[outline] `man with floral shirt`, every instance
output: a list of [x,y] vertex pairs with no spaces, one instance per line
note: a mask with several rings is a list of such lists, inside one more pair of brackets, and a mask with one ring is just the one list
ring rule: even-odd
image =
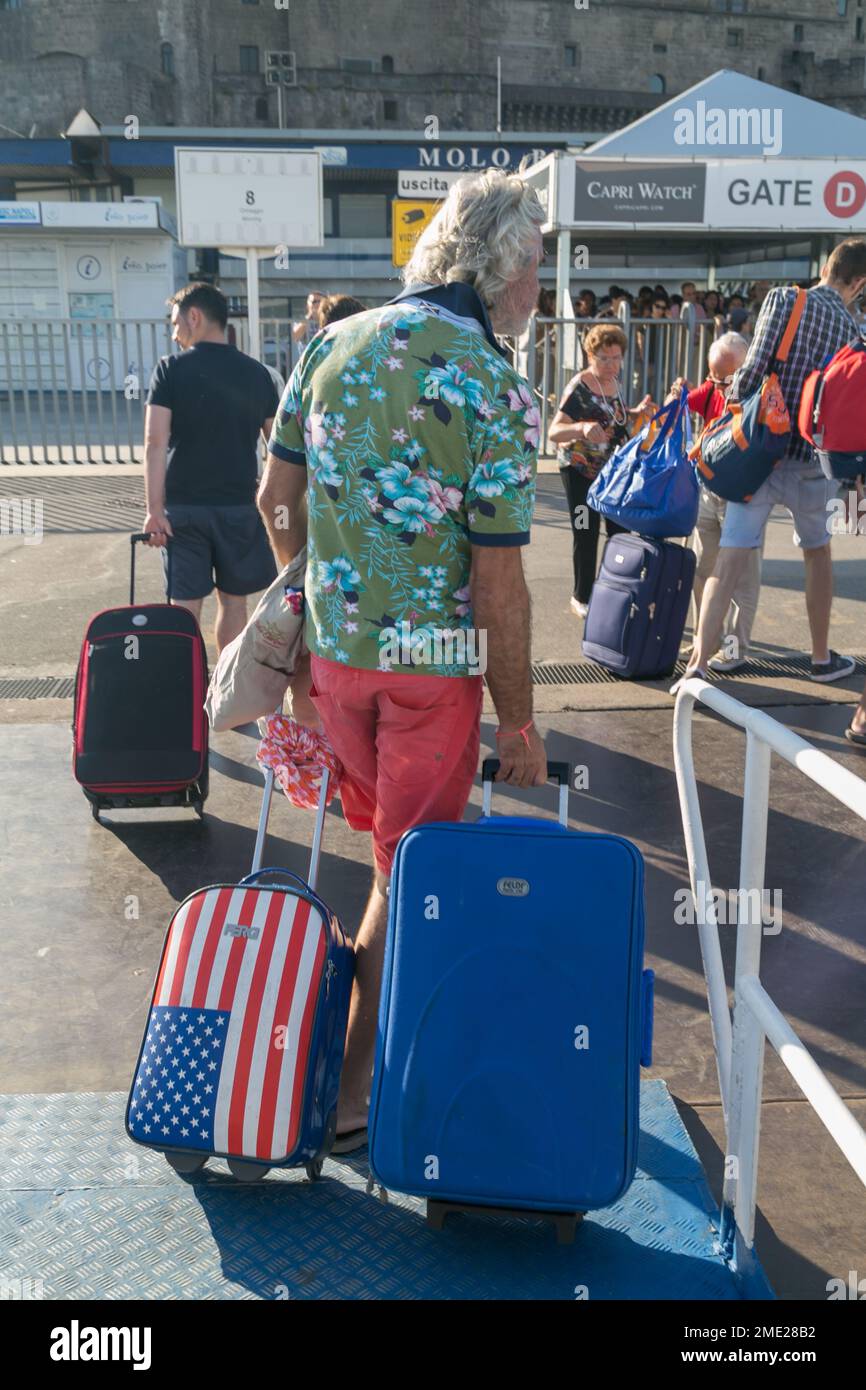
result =
[[500,779],[522,786],[542,784],[547,774],[543,744],[532,722],[529,603],[520,551],[530,537],[540,420],[536,403],[494,335],[521,333],[537,300],[543,212],[534,192],[515,176],[490,171],[460,180],[420,239],[405,274],[406,288],[390,304],[331,324],[314,337],[288,383],[275,421],[259,504],[277,558],[284,564],[307,542],[306,640],[312,655],[310,699],[345,769],[340,798],[350,826],[372,831],[377,880],[356,941],[356,971],[339,1108],[337,1153],[365,1143],[391,861],[400,835],[420,822],[461,819],[477,771],[483,672],[497,711]]

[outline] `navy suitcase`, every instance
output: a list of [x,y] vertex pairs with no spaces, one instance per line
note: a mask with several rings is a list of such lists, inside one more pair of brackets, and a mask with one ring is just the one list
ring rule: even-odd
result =
[[624,532],[611,537],[606,544],[599,574],[593,588],[585,624],[582,648],[583,655],[623,677],[662,678],[673,674],[687,617],[696,566],[696,554],[685,546]]
[[405,833],[398,846],[393,869],[369,1127],[370,1172],[381,1186],[428,1199],[428,1219],[438,1226],[452,1204],[575,1215],[617,1201],[633,1179],[638,1148],[639,1062],[650,1063],[653,973],[643,971],[643,860],[635,845],[616,836],[567,829],[568,764],[549,764],[549,774],[560,782],[560,820],[489,816],[492,777],[500,764],[491,758],[484,763],[484,815],[474,823],[423,825]]

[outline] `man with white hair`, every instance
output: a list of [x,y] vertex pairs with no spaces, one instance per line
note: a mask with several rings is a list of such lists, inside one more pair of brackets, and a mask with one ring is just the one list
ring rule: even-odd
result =
[[[727,616],[721,649],[708,663],[710,669],[719,673],[733,673],[746,663],[760,593],[763,543],[750,551],[745,567],[736,584]],[[689,409],[702,416],[705,426],[724,413],[734,376],[745,360],[748,350],[747,340],[738,333],[728,332],[712,342],[708,354],[708,376],[704,384],[688,394]],[[716,565],[727,503],[701,485],[699,510],[695,539],[697,562],[694,589],[696,628],[705,585]]]
[[520,551],[530,538],[540,421],[535,401],[494,334],[520,335],[537,300],[544,213],[535,193],[515,176],[492,170],[459,180],[419,240],[404,273],[405,288],[390,304],[330,324],[313,337],[287,385],[273,429],[259,504],[277,559],[284,565],[308,542],[306,641],[311,653],[310,699],[344,768],[340,797],[350,826],[372,832],[376,880],[355,942],[356,969],[339,1103],[336,1153],[364,1145],[387,917],[387,894],[393,854],[403,833],[419,823],[461,819],[478,767],[483,671],[497,712],[500,779],[523,788],[546,781],[546,752],[532,719],[529,600]]

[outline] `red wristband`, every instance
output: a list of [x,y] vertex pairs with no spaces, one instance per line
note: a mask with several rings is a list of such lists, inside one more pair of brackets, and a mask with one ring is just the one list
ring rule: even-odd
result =
[[502,731],[501,728],[497,729],[496,734],[497,739],[504,737],[513,737],[518,735],[522,737],[525,744],[529,748],[529,740],[527,736],[527,731],[533,727],[534,721],[531,719],[524,727],[516,731],[506,732]]

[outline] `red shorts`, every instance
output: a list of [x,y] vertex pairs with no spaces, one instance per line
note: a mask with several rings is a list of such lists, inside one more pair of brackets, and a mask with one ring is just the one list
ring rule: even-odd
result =
[[312,655],[310,696],[345,772],[340,793],[345,818],[352,829],[372,831],[375,862],[380,871],[389,876],[395,848],[404,831],[429,821],[458,821],[462,818],[477,771],[483,694],[481,677],[446,677],[385,672],[349,667]]

